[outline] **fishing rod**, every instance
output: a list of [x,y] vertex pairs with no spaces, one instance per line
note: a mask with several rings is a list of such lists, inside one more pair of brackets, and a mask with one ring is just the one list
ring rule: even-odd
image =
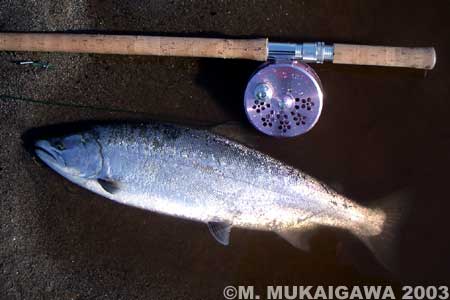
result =
[[232,39],[122,35],[45,33],[0,33],[0,51],[25,51],[140,55],[222,58],[266,61],[254,73],[249,80],[244,95],[244,107],[250,123],[258,130],[268,135],[278,137],[291,137],[306,133],[316,124],[321,114],[323,103],[323,90],[318,74],[307,64],[329,62],[341,64],[398,67],[432,70],[436,62],[436,54],[433,47],[417,47],[413,48],[403,47],[377,46],[345,44],[327,44],[323,42],[305,43],[281,43],[269,42],[267,38],[255,39]]

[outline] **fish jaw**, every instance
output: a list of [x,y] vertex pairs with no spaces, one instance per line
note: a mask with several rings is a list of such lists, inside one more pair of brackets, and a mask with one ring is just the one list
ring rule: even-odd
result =
[[58,170],[61,172],[65,164],[63,159],[58,151],[46,140],[39,140],[35,142],[34,146],[34,150],[37,156],[47,165],[51,168],[59,173]]
[[37,140],[34,144],[34,151],[38,158],[43,162],[50,168],[57,173],[68,180],[82,187],[104,196],[108,196],[104,193],[103,194],[101,188],[94,178],[84,178],[80,176],[74,175],[74,171],[66,167],[64,160],[60,153],[57,149],[53,147],[49,141],[45,140]]

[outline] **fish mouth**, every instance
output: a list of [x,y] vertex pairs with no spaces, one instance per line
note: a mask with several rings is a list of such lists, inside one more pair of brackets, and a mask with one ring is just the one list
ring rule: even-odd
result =
[[44,140],[38,140],[34,145],[34,151],[39,158],[40,159],[45,163],[51,167],[60,167],[64,165],[64,161],[63,160],[57,151],[48,141]]

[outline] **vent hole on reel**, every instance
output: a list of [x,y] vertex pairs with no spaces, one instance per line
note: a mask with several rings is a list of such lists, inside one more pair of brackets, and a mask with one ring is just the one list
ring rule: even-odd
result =
[[260,113],[260,109],[257,109],[256,112],[259,113]]

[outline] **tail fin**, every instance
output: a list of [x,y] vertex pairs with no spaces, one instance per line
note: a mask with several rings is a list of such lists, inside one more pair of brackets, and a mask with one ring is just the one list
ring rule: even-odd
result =
[[374,254],[377,259],[390,271],[394,271],[398,270],[399,266],[398,254],[399,238],[402,222],[408,214],[408,205],[413,195],[412,190],[403,190],[392,194],[377,201],[374,211],[374,214],[383,220],[379,233],[375,235],[369,235],[357,234],[358,236]]

